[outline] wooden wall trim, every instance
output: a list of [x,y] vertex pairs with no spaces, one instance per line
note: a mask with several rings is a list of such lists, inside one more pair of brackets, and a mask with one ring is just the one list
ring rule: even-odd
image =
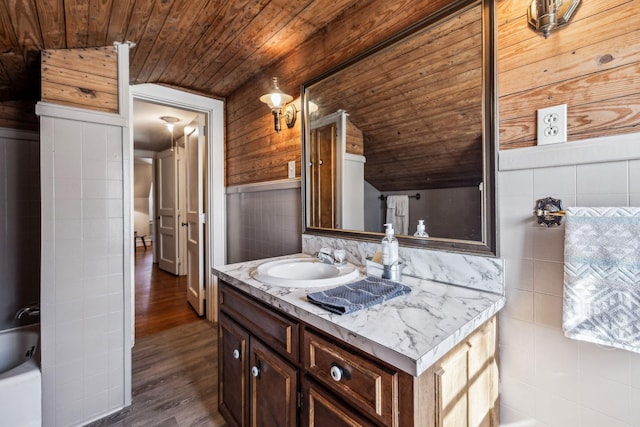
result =
[[499,157],[499,171],[546,168],[550,167],[620,161],[640,159],[640,133],[629,134],[595,138],[578,141],[568,144],[554,144],[537,147],[527,147],[516,150],[503,150]]
[[4,128],[0,127],[0,139],[26,140],[33,141],[39,141],[39,132],[35,131],[29,131],[12,128]]
[[73,107],[54,103],[42,102],[38,102],[36,106],[36,115],[43,116],[66,119],[70,120],[104,124],[113,126],[126,127],[128,123],[128,118],[110,113],[98,111],[93,111],[82,108]]
[[226,194],[236,194],[257,192],[272,191],[276,190],[301,189],[301,178],[296,178],[294,179],[290,179],[271,181],[226,187]]

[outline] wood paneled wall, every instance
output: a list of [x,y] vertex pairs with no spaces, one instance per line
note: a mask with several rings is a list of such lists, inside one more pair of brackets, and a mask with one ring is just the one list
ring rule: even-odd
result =
[[[531,0],[497,0],[500,148],[504,149],[536,145],[536,109],[568,103],[568,140],[636,132],[640,131],[640,51],[637,44],[640,39],[640,2],[632,0],[583,1],[572,22],[569,26],[551,34],[548,40],[531,30],[526,21],[526,12]],[[299,119],[294,129],[284,129],[277,135],[273,130],[272,117],[267,107],[258,101],[259,96],[267,91],[271,76],[279,76],[281,89],[298,97],[300,84],[324,72],[448,3],[444,0],[425,3],[404,0],[393,4],[379,0],[371,0],[367,8],[347,11],[341,18],[307,42],[294,48],[286,59],[275,64],[227,98],[227,185],[233,185],[287,178],[287,161],[296,160],[298,175],[301,156]]]
[[35,112],[35,101],[5,101],[0,103],[0,128],[8,128],[26,130],[37,131],[39,128],[39,122]]
[[346,124],[346,143],[345,152],[356,155],[364,155],[364,139],[363,132],[356,126],[347,117]]
[[272,116],[267,106],[257,99],[268,91],[271,77],[279,76],[279,86],[285,92],[298,98],[301,84],[339,64],[447,5],[452,0],[421,1],[401,0],[389,3],[383,0],[358,1],[356,6],[346,10],[342,16],[304,43],[291,47],[291,53],[283,60],[266,69],[227,98],[227,108],[226,185],[236,185],[282,179],[287,179],[287,161],[296,160],[296,175],[300,176],[301,144],[300,119],[292,130],[284,127],[279,134],[274,133]]
[[[115,47],[111,46],[96,48],[62,49],[43,50],[41,56],[41,99],[46,102],[105,112],[118,113],[118,94],[117,53]],[[35,131],[39,130],[39,120],[35,113],[36,101],[26,100],[0,101],[0,127]]]
[[112,46],[95,48],[63,49],[46,50],[42,51],[41,68],[42,101],[103,112],[118,113],[118,82],[117,55],[116,48]]
[[631,0],[612,0],[582,1],[570,25],[553,33],[547,39],[527,26],[526,12],[531,0],[500,0],[498,4],[498,48],[500,136],[500,148],[504,149],[536,145],[536,109],[567,103],[568,109],[568,141],[635,132],[640,131],[640,2]]

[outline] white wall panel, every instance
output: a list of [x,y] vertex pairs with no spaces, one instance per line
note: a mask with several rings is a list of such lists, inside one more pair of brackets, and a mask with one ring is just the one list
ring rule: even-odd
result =
[[[124,300],[124,214],[123,185],[122,168],[113,165],[123,163],[123,138],[122,125],[99,122],[102,115],[94,114],[95,122],[55,117],[56,106],[49,106],[41,112],[42,133],[41,140],[43,227],[41,290],[42,324],[43,418],[44,426],[65,426],[80,425],[123,407],[125,403]],[[103,115],[112,119],[114,115]]]
[[501,425],[505,426],[594,427],[639,427],[640,422],[640,354],[565,338],[562,331],[562,310],[564,226],[548,228],[538,224],[532,213],[536,199],[548,196],[561,199],[564,206],[640,206],[640,161],[638,157],[637,135],[629,135],[614,141],[610,138],[571,143],[550,150],[542,146],[500,152],[499,188],[501,255],[505,260],[507,275],[507,304],[500,316]]

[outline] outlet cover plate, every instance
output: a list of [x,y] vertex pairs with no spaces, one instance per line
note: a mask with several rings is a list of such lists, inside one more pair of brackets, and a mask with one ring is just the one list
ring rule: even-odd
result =
[[288,177],[289,179],[293,179],[296,177],[295,162],[296,161],[289,161],[288,164]]
[[567,104],[564,104],[537,110],[537,145],[543,145],[567,142]]

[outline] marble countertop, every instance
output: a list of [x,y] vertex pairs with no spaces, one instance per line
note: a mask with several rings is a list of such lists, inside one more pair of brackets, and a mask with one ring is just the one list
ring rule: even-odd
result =
[[411,293],[386,301],[379,305],[346,315],[333,314],[307,301],[306,294],[325,288],[302,289],[272,286],[253,279],[252,273],[262,263],[279,259],[311,256],[302,254],[292,255],[214,267],[212,273],[229,284],[290,315],[362,350],[414,376],[419,376],[457,344],[462,341],[501,309],[505,303],[505,296],[497,294],[410,277],[403,277],[402,282],[412,288]]

